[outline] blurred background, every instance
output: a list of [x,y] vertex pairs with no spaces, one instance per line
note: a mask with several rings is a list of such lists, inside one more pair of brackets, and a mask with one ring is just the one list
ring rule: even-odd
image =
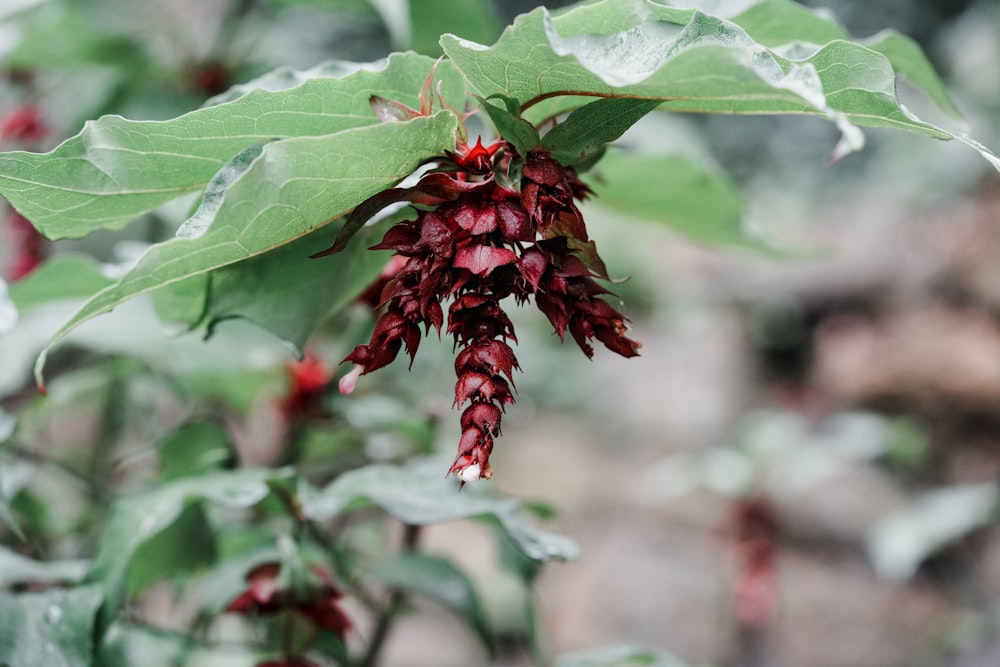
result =
[[[545,527],[570,535],[582,547],[579,561],[545,567],[535,592],[545,646],[554,653],[625,641],[667,649],[689,664],[792,667],[991,666],[1000,664],[1000,530],[997,525],[1000,425],[1000,177],[964,145],[869,129],[865,150],[830,165],[837,129],[815,118],[655,117],[642,121],[620,141],[623,145],[683,152],[728,174],[742,195],[745,227],[784,252],[778,257],[700,246],[658,224],[623,218],[592,201],[584,210],[610,272],[631,279],[614,287],[643,347],[639,359],[623,360],[601,350],[590,364],[571,346],[559,347],[538,312],[518,312],[519,394],[495,453],[496,487],[550,506],[556,514]],[[0,5],[0,138],[4,149],[47,150],[102,113],[140,119],[168,118],[201,105],[207,98],[277,67],[309,68],[329,59],[369,61],[408,47],[433,55],[442,31],[490,44],[515,15],[538,5],[527,1],[259,0],[81,1],[7,0]],[[813,0],[805,4],[830,12],[858,39],[891,27],[919,41],[967,119],[967,131],[987,146],[1000,147],[1000,6],[992,0]],[[429,528],[423,540],[429,550],[449,554],[472,572],[494,628],[515,636],[524,631],[523,592],[496,563],[495,543],[482,526],[464,523]],[[48,246],[8,211],[0,245],[2,275],[15,280],[48,253],[82,249],[106,261],[122,261],[133,243],[158,239],[184,216],[169,210],[122,232]],[[472,637],[446,612],[429,604],[394,628],[384,665],[443,667],[476,664],[486,660]],[[393,367],[383,382],[449,419],[449,347],[427,343],[411,373]],[[42,340],[28,333],[26,342],[4,341],[0,389],[7,408],[28,402],[26,369]],[[900,96],[919,117],[954,128],[901,80]],[[265,340],[260,365],[280,368],[284,348]],[[334,365],[343,352],[332,342],[321,350]],[[153,337],[137,354],[156,355],[160,341]],[[441,427],[444,450],[455,440],[450,426]],[[35,255],[10,251],[36,243]]]

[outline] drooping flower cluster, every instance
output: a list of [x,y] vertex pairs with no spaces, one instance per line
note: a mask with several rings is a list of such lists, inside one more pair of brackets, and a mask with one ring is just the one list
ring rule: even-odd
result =
[[460,146],[459,154],[451,154],[410,188],[388,190],[359,205],[348,225],[367,218],[391,202],[406,201],[422,205],[415,218],[392,226],[374,248],[390,250],[406,260],[385,283],[377,302],[382,310],[369,343],[357,346],[345,359],[357,366],[341,383],[341,391],[351,391],[358,375],[369,373],[392,362],[404,347],[412,362],[423,335],[432,329],[452,335],[457,348],[455,406],[463,408],[458,453],[449,471],[464,482],[491,477],[490,457],[506,405],[514,402],[514,369],[520,369],[511,344],[516,338],[513,326],[500,302],[509,297],[522,304],[532,298],[562,339],[567,330],[588,357],[593,356],[593,338],[625,357],[637,356],[639,344],[626,336],[626,318],[600,297],[608,292],[593,279],[606,276],[574,200],[584,198],[590,191],[574,172],[541,150],[533,151],[518,162],[520,174],[510,167],[517,156],[512,146],[502,139],[489,146]]

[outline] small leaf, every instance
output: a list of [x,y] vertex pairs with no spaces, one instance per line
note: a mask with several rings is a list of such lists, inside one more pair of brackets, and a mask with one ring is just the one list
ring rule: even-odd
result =
[[443,477],[449,463],[433,459],[426,459],[406,468],[387,465],[371,465],[342,474],[326,487],[317,490],[305,485],[300,486],[300,499],[304,513],[313,520],[325,521],[357,507],[374,505],[403,522],[414,525],[424,525],[470,518],[480,518],[498,524],[511,538],[519,550],[530,558],[541,561],[574,559],[578,552],[577,546],[567,538],[538,530],[529,523],[517,499],[487,495],[474,486],[460,492],[454,481]]
[[[518,153],[522,158],[526,157],[529,151],[537,147],[540,141],[538,132],[532,124],[516,115],[508,108],[504,109],[492,104],[483,98],[479,98],[481,103],[482,109],[486,111],[500,135],[514,146]],[[516,106],[516,100],[510,100]]]
[[404,552],[392,558],[378,563],[368,573],[384,585],[401,591],[418,594],[437,600],[453,610],[466,621],[488,649],[492,646],[492,636],[477,595],[469,578],[448,559],[444,557],[413,552]]
[[619,138],[624,132],[659,105],[659,100],[608,98],[592,102],[571,112],[568,117],[557,125],[542,138],[542,146],[551,152],[553,158],[566,166],[574,166],[603,151],[606,144]]
[[103,587],[96,585],[16,594],[0,592],[0,663],[6,667],[89,667],[93,664],[95,619],[97,611],[103,600]]

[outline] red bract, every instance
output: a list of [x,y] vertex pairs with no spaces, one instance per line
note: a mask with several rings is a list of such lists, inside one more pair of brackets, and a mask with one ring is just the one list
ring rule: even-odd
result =
[[48,129],[37,106],[33,104],[25,104],[9,111],[0,122],[0,139],[12,139],[23,142],[37,142],[44,138]]
[[322,413],[322,400],[323,394],[333,375],[332,370],[323,360],[307,352],[300,361],[289,364],[288,369],[291,385],[284,397],[281,404],[282,412],[286,419],[316,416]]
[[[609,293],[593,279],[605,274],[575,202],[590,193],[573,170],[564,166],[543,151],[532,151],[522,160],[519,184],[508,183],[516,153],[503,138],[485,148],[480,138],[472,148],[460,142],[457,153],[447,153],[436,169],[426,174],[412,187],[391,189],[378,194],[356,207],[333,246],[317,256],[338,252],[367,219],[389,204],[405,201],[422,205],[413,219],[392,226],[374,248],[392,250],[405,261],[392,276],[380,282],[378,304],[382,311],[369,343],[357,346],[345,359],[358,366],[342,383],[342,391],[353,389],[355,379],[392,362],[404,345],[413,360],[423,329],[440,331],[445,322],[442,303],[450,299],[445,330],[459,347],[455,362],[455,407],[463,408],[458,453],[449,471],[465,482],[491,477],[490,457],[505,406],[513,401],[513,371],[520,368],[509,342],[516,340],[513,326],[500,302],[511,295],[520,304],[533,298],[562,338],[567,329],[588,357],[594,353],[589,341],[596,339],[613,351],[627,357],[636,356],[639,344],[626,337],[626,318],[599,296]],[[379,109],[396,108],[379,101]]]

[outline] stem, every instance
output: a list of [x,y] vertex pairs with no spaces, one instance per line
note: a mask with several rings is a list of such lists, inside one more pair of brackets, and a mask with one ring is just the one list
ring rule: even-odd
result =
[[580,96],[605,98],[610,97],[636,97],[625,95],[616,95],[592,92],[584,91],[554,91],[539,95],[527,101],[521,105],[521,109],[522,113],[529,108],[542,101],[553,97],[566,96]]
[[[378,662],[379,655],[388,636],[395,618],[395,611],[405,600],[406,596],[404,592],[394,588],[390,593],[389,598],[376,623],[368,649],[359,667],[375,667]],[[404,552],[416,549],[422,527],[418,525],[404,524],[404,531],[400,550]]]

